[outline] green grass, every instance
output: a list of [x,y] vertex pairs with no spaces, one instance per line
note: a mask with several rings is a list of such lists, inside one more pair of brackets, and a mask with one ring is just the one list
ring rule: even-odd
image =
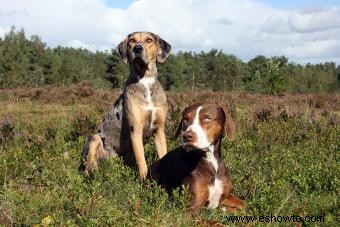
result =
[[[143,184],[139,181],[137,170],[126,167],[118,157],[101,163],[100,170],[90,177],[85,177],[79,174],[78,169],[80,158],[80,153],[86,137],[100,121],[113,98],[103,104],[91,96],[87,101],[68,104],[60,102],[44,102],[37,100],[13,98],[10,93],[7,98],[1,101],[0,121],[9,118],[13,121],[15,136],[0,143],[0,225],[20,225],[49,224],[79,226],[113,225],[121,226],[194,226],[202,220],[212,220],[225,224],[234,225],[227,222],[226,217],[232,215],[218,209],[212,210],[203,209],[200,214],[192,216],[187,212],[188,200],[188,193],[180,194],[176,191],[171,199],[162,189],[151,183]],[[309,215],[325,216],[325,223],[303,223],[312,226],[317,225],[338,226],[338,207],[340,166],[339,168],[340,130],[338,123],[331,121],[329,116],[339,110],[329,109],[330,114],[323,114],[319,110],[315,118],[310,116],[310,109],[301,109],[300,113],[285,119],[274,117],[262,122],[254,117],[253,101],[248,106],[237,98],[233,101],[237,108],[234,115],[238,126],[236,140],[230,141],[224,139],[222,146],[224,160],[232,175],[235,195],[245,199],[246,209],[234,215],[298,215],[302,217]],[[172,105],[167,132],[169,149],[179,146],[179,142],[172,139],[180,109],[192,101],[187,99],[180,100],[173,94],[169,94],[170,103],[181,102]],[[155,147],[152,142],[145,146],[146,157],[149,164],[156,159]],[[254,221],[254,225],[265,225],[269,224]],[[262,98],[255,98],[257,104]],[[281,225],[284,223],[272,223],[272,225]],[[2,130],[2,137],[6,136]],[[218,98],[212,95],[211,99]]]

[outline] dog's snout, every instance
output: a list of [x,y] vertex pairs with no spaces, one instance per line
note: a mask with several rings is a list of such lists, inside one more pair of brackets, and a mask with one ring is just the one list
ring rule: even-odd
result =
[[143,50],[144,49],[142,45],[138,44],[133,48],[133,51],[136,53],[141,53]]
[[187,130],[189,131],[185,131],[183,134],[183,139],[187,142],[194,142],[197,138],[196,134],[191,130]]

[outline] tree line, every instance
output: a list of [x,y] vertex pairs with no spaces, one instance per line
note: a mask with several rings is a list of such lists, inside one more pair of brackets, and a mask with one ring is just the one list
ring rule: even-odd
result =
[[[275,95],[283,92],[300,93],[333,92],[340,92],[340,65],[336,66],[335,62],[329,62],[303,65],[291,62],[284,56],[265,57],[260,55],[246,62],[233,55],[224,53],[220,50],[213,49],[208,52],[180,52],[170,55],[165,63],[158,65],[159,78],[165,89],[174,91],[208,89],[222,91],[245,91],[265,93]],[[97,87],[106,87],[121,88],[129,72],[128,65],[122,61],[115,50],[103,52],[92,52],[85,49],[78,49],[59,46],[55,48],[50,48],[36,35],[27,38],[23,29],[17,31],[13,28],[0,39],[0,88],[31,87],[37,87],[47,85],[57,86],[74,84],[85,80],[90,82]]]

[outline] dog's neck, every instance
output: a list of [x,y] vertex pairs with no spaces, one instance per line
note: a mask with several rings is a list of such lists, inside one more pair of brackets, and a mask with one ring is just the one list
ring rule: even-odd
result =
[[145,62],[139,61],[138,60],[130,64],[130,75],[127,81],[127,85],[132,83],[136,83],[137,82],[143,78],[150,78],[154,77],[155,78],[158,76],[156,63],[155,62],[151,62],[147,64],[143,63]]
[[217,157],[215,158],[220,158],[221,156],[221,138],[216,142],[218,143],[212,144],[209,146],[203,149],[204,150],[208,153],[208,152],[212,154],[215,154],[213,155]]
[[212,144],[205,148],[197,148],[193,146],[183,145],[182,144],[183,149],[190,151],[191,150],[195,150],[200,149],[204,151],[206,153],[208,152],[215,155],[217,159],[218,158],[221,158],[221,145],[222,137],[218,139],[218,141],[214,144]]
[[206,148],[207,150],[205,154],[204,160],[212,165],[217,174],[219,166],[218,162],[219,163],[221,159],[221,150],[220,152],[221,144],[221,140],[217,140],[219,141],[215,144],[213,144]]

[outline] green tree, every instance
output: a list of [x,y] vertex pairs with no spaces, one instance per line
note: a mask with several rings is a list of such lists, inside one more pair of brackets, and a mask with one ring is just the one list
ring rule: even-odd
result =
[[16,32],[14,27],[12,27],[9,33],[6,34],[2,42],[0,52],[0,63],[2,70],[2,74],[0,78],[0,88],[11,87],[16,87],[25,85],[28,79],[27,73],[29,69],[30,64],[28,56],[28,42],[26,39],[25,34],[23,30]]
[[163,64],[159,64],[158,67],[158,71],[160,83],[161,83],[165,90],[169,90],[174,87],[174,84],[176,79],[175,75],[176,76],[173,72],[176,71],[176,57],[172,54],[170,54],[167,59]]
[[119,55],[116,50],[112,50],[110,55],[106,57],[105,61],[106,67],[105,73],[104,76],[105,79],[110,82],[113,88],[122,88],[124,84],[125,81],[129,75],[129,71],[128,64],[122,61],[120,56]]
[[283,71],[282,67],[287,65],[288,59],[283,56],[279,57],[274,57],[270,59],[263,56],[258,56],[248,62],[248,67],[249,73],[245,79],[247,89],[251,91],[266,93],[272,95],[276,95],[285,90],[286,86],[286,81],[284,78],[282,73]]
[[269,59],[264,56],[260,55],[259,55],[249,61],[246,66],[247,68],[247,72],[244,77],[243,80],[246,86],[246,90],[254,92],[264,92],[264,83],[263,79]]
[[275,63],[272,59],[265,64],[267,65],[265,69],[264,76],[265,83],[264,84],[266,89],[265,89],[267,94],[274,95],[276,95],[284,91],[285,87],[284,79],[280,71],[280,66],[281,62],[279,61]]
[[[284,56],[267,57],[259,55],[247,62],[242,61],[233,55],[225,54],[221,50],[213,49],[207,52],[180,52],[170,55],[165,63],[158,65],[159,79],[166,90],[172,90],[176,91],[206,89],[226,91],[243,90],[265,93],[274,95],[284,91],[295,93],[328,92],[339,92],[340,78],[340,66],[336,67],[334,62],[301,65],[290,61]],[[38,35],[34,35],[27,39],[23,29],[17,31],[13,27],[0,41],[0,88],[27,87],[32,87],[48,85],[67,85],[87,80],[98,87],[107,87],[122,88],[129,73],[128,65],[122,61],[116,51],[106,52],[93,52],[83,49],[64,47],[48,48]]]

